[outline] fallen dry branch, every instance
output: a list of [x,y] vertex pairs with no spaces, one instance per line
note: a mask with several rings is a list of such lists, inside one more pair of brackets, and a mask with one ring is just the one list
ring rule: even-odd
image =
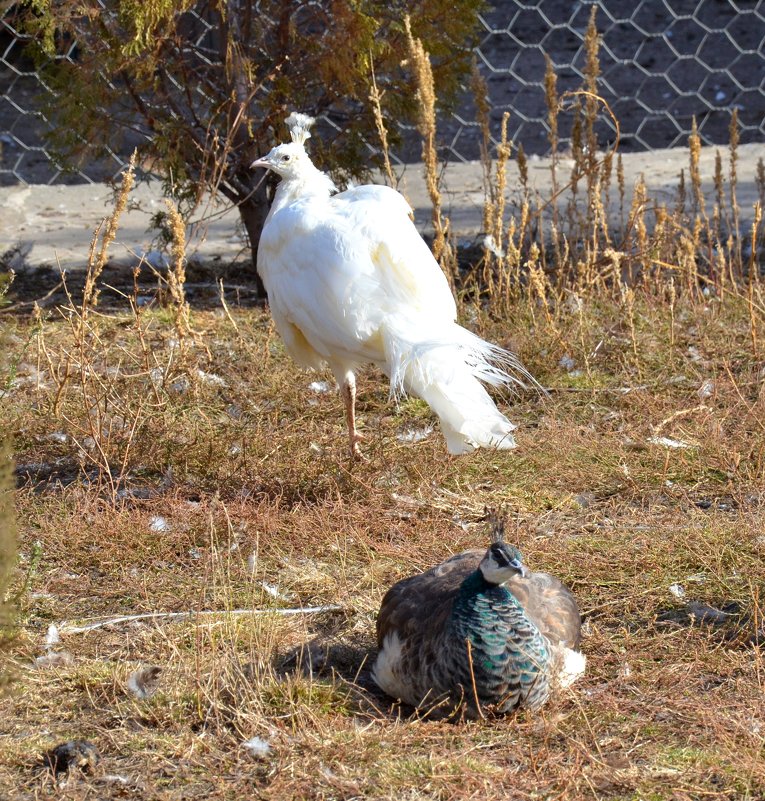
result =
[[156,612],[112,617],[82,626],[75,626],[67,622],[62,622],[59,626],[59,633],[64,634],[79,634],[113,625],[138,621],[163,619],[172,622],[176,622],[195,618],[215,616],[235,616],[269,614],[286,616],[304,614],[314,614],[333,611],[338,611],[343,608],[338,605],[320,605],[322,606],[289,608],[257,609],[213,610],[174,612]]

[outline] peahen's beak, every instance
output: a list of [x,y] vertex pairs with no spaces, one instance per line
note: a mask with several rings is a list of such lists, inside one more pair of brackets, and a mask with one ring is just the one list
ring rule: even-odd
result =
[[251,163],[250,168],[261,167],[268,169],[272,166],[266,155],[257,159]]
[[522,578],[526,578],[530,572],[526,566],[518,559],[514,559],[509,563],[514,569],[518,570]]

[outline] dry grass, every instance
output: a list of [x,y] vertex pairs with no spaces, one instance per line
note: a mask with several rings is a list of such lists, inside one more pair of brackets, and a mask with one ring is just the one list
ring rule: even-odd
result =
[[[116,308],[95,307],[103,265],[95,246],[81,302],[71,301],[48,316],[5,317],[2,345],[12,368],[0,376],[3,421],[16,437],[20,558],[11,581],[21,603],[13,693],[0,701],[0,783],[4,798],[311,799],[483,799],[491,797],[589,799],[755,799],[765,797],[762,618],[765,589],[765,395],[761,357],[763,295],[756,258],[762,238],[759,212],[750,231],[738,232],[735,132],[731,136],[727,200],[720,162],[715,207],[703,205],[693,141],[690,158],[690,206],[683,186],[672,211],[652,205],[639,185],[630,198],[617,154],[615,168],[623,228],[609,219],[613,156],[594,153],[598,38],[588,29],[588,80],[580,107],[570,182],[554,159],[556,198],[525,198],[511,222],[502,213],[506,137],[496,170],[485,160],[487,231],[494,241],[464,287],[462,313],[470,328],[517,352],[550,393],[501,400],[520,427],[517,452],[448,457],[439,431],[411,441],[432,419],[426,406],[415,398],[391,406],[383,376],[370,371],[361,379],[358,406],[368,462],[349,464],[341,405],[328,375],[307,375],[290,362],[266,312],[224,303],[218,311],[190,311],[184,295],[183,231],[176,223],[168,308],[140,306],[137,285]],[[460,725],[412,718],[374,690],[367,670],[374,655],[374,615],[391,582],[486,539],[483,511],[486,504],[510,510],[509,532],[532,567],[557,573],[574,589],[586,617],[587,676],[537,714]],[[103,755],[97,771],[58,787],[41,765],[40,753],[62,740],[91,739]],[[128,688],[133,670],[161,666],[157,694],[138,700]],[[77,631],[118,616],[189,611],[186,619],[146,618]],[[550,70],[546,82],[553,132],[562,106]],[[254,735],[270,743],[271,754],[256,758],[242,745]],[[337,605],[339,610],[285,617],[277,609]],[[44,640],[51,622],[60,626],[61,642],[48,647]],[[71,655],[54,666],[34,661],[48,652]],[[426,74],[427,54],[412,41],[412,57]],[[437,202],[437,175],[432,136],[428,158]],[[314,674],[295,669],[311,657]],[[328,392],[308,388],[325,380]]]
[[[503,791],[517,797],[628,798],[757,798],[764,793],[761,647],[753,643],[763,591],[763,398],[758,363],[751,358],[748,311],[744,301],[674,302],[672,341],[668,308],[644,290],[634,291],[632,329],[619,302],[587,300],[559,316],[555,333],[521,304],[500,327],[479,314],[473,325],[497,341],[514,345],[553,394],[548,402],[533,396],[516,399],[509,415],[521,424],[518,452],[449,458],[437,431],[419,443],[401,442],[396,436],[431,419],[419,400],[391,407],[382,377],[371,373],[361,383],[360,408],[370,462],[348,465],[338,396],[307,389],[314,377],[295,369],[261,311],[195,312],[194,325],[207,347],[189,343],[185,367],[175,370],[175,314],[158,311],[99,318],[100,358],[90,366],[122,401],[100,446],[113,470],[128,462],[120,481],[104,479],[99,457],[76,437],[84,424],[83,383],[71,382],[59,398],[59,418],[52,413],[57,387],[42,361],[39,374],[31,352],[21,363],[4,411],[17,434],[18,458],[26,479],[17,497],[22,549],[15,586],[29,579],[15,651],[16,679],[12,696],[3,700],[0,782],[11,800],[59,793],[36,762],[41,751],[62,740],[80,736],[96,742],[104,760],[94,776],[70,779],[66,797],[227,798],[238,792],[264,798],[483,798]],[[533,566],[557,572],[574,588],[587,617],[588,677],[538,715],[460,725],[402,718],[370,685],[367,666],[374,653],[374,615],[391,581],[484,540],[483,504],[500,502],[511,510],[513,536]],[[222,613],[179,622],[149,620],[66,634],[55,648],[73,654],[71,665],[35,668],[48,625],[124,614],[215,609]],[[330,653],[314,678],[281,669],[285,654],[316,639],[315,654]],[[163,667],[158,694],[138,701],[127,690],[128,675],[143,664]],[[340,612],[300,617],[229,615],[227,610],[339,604]],[[737,611],[725,626],[694,625],[685,612],[687,599]],[[51,320],[41,330],[49,357],[68,352],[71,326]],[[266,759],[253,758],[241,743],[254,735],[269,741],[274,751]],[[10,345],[24,342],[30,322],[11,321]],[[683,440],[687,449],[649,443],[652,436]],[[41,557],[28,576],[34,542],[40,542]],[[135,355],[149,352],[152,360],[143,372]],[[558,366],[564,345],[575,368]],[[715,384],[703,399],[697,392],[708,378]],[[685,587],[685,600],[671,595],[673,583]]]

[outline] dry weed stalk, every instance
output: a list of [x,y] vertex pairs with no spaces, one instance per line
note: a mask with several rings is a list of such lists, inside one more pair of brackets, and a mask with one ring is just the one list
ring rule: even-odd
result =
[[638,352],[637,337],[635,323],[635,293],[633,289],[625,284],[621,284],[622,301],[626,310],[634,361],[635,365],[638,371],[638,375],[640,375],[640,362]]
[[756,253],[759,227],[762,220],[762,206],[758,201],[755,205],[751,233],[751,253],[748,268],[747,300],[750,322],[750,336],[754,360],[758,359],[758,319],[762,312],[761,306],[759,314],[754,300],[755,286],[759,287],[759,267],[756,261]]
[[[557,92],[557,78],[552,61],[545,53],[545,64],[546,64],[544,81],[545,91],[545,101],[547,108],[547,117],[549,130],[548,139],[550,144],[551,158],[550,166],[551,174],[551,190],[554,197],[558,195],[557,176],[556,170],[558,159],[559,137],[558,119],[559,115],[559,100]],[[552,208],[553,223],[557,228],[557,203]]]
[[476,117],[481,131],[480,150],[480,158],[484,196],[482,223],[482,230],[485,231],[483,265],[481,281],[490,298],[495,291],[494,284],[495,276],[493,254],[502,248],[502,240],[490,240],[495,215],[495,187],[492,178],[492,162],[490,150],[491,138],[489,120],[490,109],[487,84],[480,72],[474,58],[472,65],[470,86],[476,107]]
[[411,31],[410,18],[405,16],[405,25],[409,54],[413,67],[418,90],[418,130],[423,140],[422,153],[428,192],[432,207],[432,220],[435,232],[433,247],[434,256],[441,265],[454,291],[458,270],[456,257],[449,238],[449,220],[442,215],[442,207],[436,143],[436,116],[435,107],[436,101],[433,77],[430,59],[420,40],[414,38]]
[[674,363],[675,341],[675,314],[677,298],[675,282],[674,276],[670,276],[669,285],[669,331],[670,335],[669,352],[670,363]]
[[757,163],[755,181],[758,191],[760,204],[765,207],[765,162],[763,158],[759,158]]
[[491,178],[492,172],[490,118],[490,105],[486,80],[482,76],[474,58],[471,69],[470,88],[476,107],[476,117],[481,133],[481,138],[479,144],[484,193],[483,222],[483,230],[488,233],[491,229],[491,222],[494,217],[494,187]]
[[[635,243],[643,280],[645,280],[650,268],[647,225],[645,219],[645,215],[648,199],[644,176],[640,175],[634,187],[632,204],[630,212],[628,225],[635,233]],[[634,278],[634,271],[631,271],[631,278]]]
[[382,150],[384,169],[389,186],[396,188],[398,186],[398,182],[393,172],[390,160],[390,154],[388,136],[382,111],[382,95],[377,86],[373,62],[371,65],[371,86],[369,97],[372,107],[377,133],[380,140]]
[[490,221],[491,225],[489,231],[495,245],[491,261],[493,267],[492,274],[498,276],[502,269],[504,254],[501,249],[504,238],[504,222],[507,163],[510,157],[511,149],[507,135],[507,126],[510,115],[506,111],[502,117],[500,142],[497,148],[497,156],[495,176],[493,191],[494,202],[493,207],[493,217]]
[[695,115],[692,120],[692,128],[689,137],[689,142],[690,164],[689,171],[694,202],[694,212],[706,218],[705,202],[703,192],[700,168],[701,139],[699,135]]
[[7,671],[4,652],[10,644],[13,636],[12,626],[14,613],[10,591],[11,580],[16,560],[16,541],[17,537],[14,501],[15,478],[13,472],[12,448],[10,435],[5,431],[0,439],[0,691],[10,678]]
[[[599,56],[599,37],[595,21],[597,12],[597,6],[593,5],[591,9],[590,16],[584,39],[585,63],[584,74],[585,78],[584,125],[584,138],[583,145],[580,149],[580,155],[582,159],[581,169],[587,179],[587,191],[588,211],[592,212],[597,176],[597,159],[598,143],[595,129],[598,115],[598,96],[597,81],[600,73]],[[587,221],[592,223],[591,218]]]
[[190,307],[185,296],[185,288],[186,236],[185,225],[176,205],[170,200],[166,198],[165,202],[167,210],[172,241],[172,261],[167,276],[168,289],[173,303],[173,319],[176,332],[181,348],[185,347],[185,343],[190,331]]
[[97,228],[91,243],[81,305],[79,311],[80,322],[83,326],[91,308],[96,305],[98,294],[97,283],[107,262],[109,248],[116,236],[120,218],[127,206],[129,195],[135,183],[135,166],[138,152],[134,151],[126,169],[122,175],[122,180],[113,211]]
[[528,271],[530,290],[528,299],[531,315],[534,320],[534,307],[536,298],[544,313],[545,322],[548,328],[559,343],[563,344],[562,337],[550,308],[549,298],[552,293],[552,288],[539,262],[540,252],[535,242],[530,249],[529,258],[526,265]]
[[625,224],[624,215],[626,192],[626,183],[622,156],[620,152],[617,157],[617,182],[620,200],[619,204],[620,212],[620,224],[623,229]]
[[[713,229],[716,235],[719,239],[721,231],[721,222],[724,215],[726,207],[725,197],[722,156],[718,148],[715,152],[715,163],[713,177],[713,183],[715,191],[715,205],[713,209]],[[728,218],[728,225],[730,221]]]
[[577,315],[580,350],[589,382],[592,383],[592,375],[590,361],[590,349],[588,348],[587,341],[589,337],[589,328],[585,312],[585,303],[579,292],[574,292],[571,296]]
[[734,106],[729,129],[729,204],[731,212],[732,222],[729,231],[733,241],[733,247],[730,251],[738,269],[737,279],[741,280],[743,276],[743,256],[740,211],[737,192],[738,186],[738,175],[737,168],[738,160],[739,132],[738,109]]

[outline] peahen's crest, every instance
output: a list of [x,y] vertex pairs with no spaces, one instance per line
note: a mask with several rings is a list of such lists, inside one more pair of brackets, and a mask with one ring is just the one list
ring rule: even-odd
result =
[[503,543],[505,531],[505,517],[502,508],[498,508],[486,506],[484,509],[484,519],[491,525],[491,543]]

